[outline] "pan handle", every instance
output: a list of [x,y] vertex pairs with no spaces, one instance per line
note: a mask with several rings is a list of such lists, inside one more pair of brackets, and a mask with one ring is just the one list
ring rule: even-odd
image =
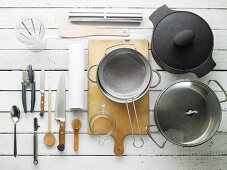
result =
[[106,48],[105,52],[105,56],[107,54],[107,50],[108,50],[115,47],[122,46],[129,46],[129,45],[133,46],[136,51],[137,51],[137,49],[135,45],[133,44],[118,44],[116,45],[111,46],[107,48]]
[[210,82],[215,82],[221,89],[225,96],[225,99],[223,100],[219,100],[220,103],[226,102],[227,100],[227,95],[224,89],[221,85],[217,80],[209,80],[208,83],[209,86]]
[[165,145],[167,141],[166,139],[165,142],[161,145],[158,144],[151,135],[150,132],[150,127],[157,126],[155,125],[147,125],[145,129],[147,134],[150,138],[160,149],[164,148]]
[[151,71],[155,73],[156,73],[158,77],[158,82],[154,85],[150,86],[150,88],[154,88],[158,86],[160,84],[161,80],[161,75],[158,71],[154,70]]
[[94,83],[98,83],[97,82],[96,80],[92,80],[90,77],[90,73],[91,69],[98,66],[99,65],[92,65],[88,70],[87,72],[87,76],[90,81]]

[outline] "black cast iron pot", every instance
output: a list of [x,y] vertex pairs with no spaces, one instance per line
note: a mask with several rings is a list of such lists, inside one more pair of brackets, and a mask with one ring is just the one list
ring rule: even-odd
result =
[[185,11],[176,11],[172,10],[165,5],[163,5],[155,11],[152,14],[149,19],[152,21],[154,27],[151,46],[151,51],[154,58],[158,65],[165,70],[171,73],[175,73],[177,74],[191,72],[196,74],[198,78],[202,77],[208,73],[214,68],[216,64],[212,58],[213,44],[213,34],[211,29],[205,20],[199,16],[193,13]]

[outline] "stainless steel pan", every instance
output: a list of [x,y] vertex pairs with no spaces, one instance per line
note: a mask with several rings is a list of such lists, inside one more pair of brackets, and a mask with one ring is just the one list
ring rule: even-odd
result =
[[[149,125],[146,129],[149,136],[156,144],[158,147],[163,148],[167,140],[175,144],[188,147],[195,146],[202,144],[211,139],[218,129],[220,124],[222,115],[220,103],[227,101],[227,95],[225,91],[221,85],[215,80],[209,80],[207,85],[198,81],[185,80],[181,80],[181,81],[174,83],[169,86],[161,93],[156,102],[154,110],[154,116],[156,125]],[[153,126],[157,126],[162,135],[166,138],[166,141],[161,145],[156,142],[150,132],[150,128]],[[216,83],[221,89],[225,95],[225,99],[220,101],[213,90],[208,86],[210,82]]]

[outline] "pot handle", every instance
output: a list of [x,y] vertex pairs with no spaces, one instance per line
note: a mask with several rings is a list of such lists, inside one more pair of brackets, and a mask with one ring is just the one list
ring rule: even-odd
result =
[[107,54],[107,50],[108,50],[115,47],[122,46],[126,46],[130,45],[133,46],[136,51],[137,51],[137,49],[135,45],[136,44],[117,44],[112,46],[111,46],[107,48],[106,48],[105,52],[105,56]]
[[168,15],[175,12],[176,11],[172,10],[165,5],[162,6],[158,8],[158,9],[153,12],[149,18],[149,20],[153,23],[154,29],[162,19]]
[[87,72],[87,76],[90,81],[94,83],[97,83],[97,80],[92,80],[90,77],[90,73],[91,69],[98,66],[99,65],[92,65],[88,70]]
[[204,76],[213,69],[216,65],[216,64],[213,59],[211,54],[208,58],[203,64],[196,68],[191,71],[192,73],[196,74],[197,77],[200,78]]
[[227,95],[224,89],[221,85],[217,80],[209,80],[208,83],[209,86],[210,82],[215,82],[221,89],[225,96],[225,99],[223,100],[219,100],[219,103],[222,103],[227,101]]
[[160,84],[161,80],[161,75],[158,71],[154,70],[151,71],[155,73],[156,73],[158,77],[158,81],[155,85],[151,86],[150,87],[150,88],[154,88],[158,86]]
[[150,138],[160,149],[164,148],[165,145],[167,141],[167,138],[165,141],[162,145],[159,145],[154,139],[151,135],[150,132],[150,127],[157,126],[155,125],[147,125],[145,129],[147,134]]

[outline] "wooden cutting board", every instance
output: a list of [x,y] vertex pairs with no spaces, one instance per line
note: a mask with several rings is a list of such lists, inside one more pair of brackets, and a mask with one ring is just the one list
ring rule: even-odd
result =
[[[100,111],[100,105],[105,103],[107,112],[112,113],[116,121],[116,128],[112,136],[115,142],[114,147],[114,154],[119,156],[124,154],[124,147],[123,143],[125,136],[130,135],[131,133],[129,121],[127,112],[126,105],[117,103],[110,100],[102,94],[97,85],[97,84],[88,81],[88,124],[92,115]],[[105,56],[105,50],[109,47],[119,44],[134,44],[137,50],[147,58],[148,58],[148,40],[93,40],[89,42],[89,55],[88,62],[90,67],[95,64],[99,64],[100,60]],[[141,130],[142,134],[146,134],[145,129],[149,122],[149,93],[146,93],[142,98],[135,102],[138,114],[139,124],[140,122]],[[134,132],[135,134],[139,134],[134,113],[132,104],[129,105],[131,115]],[[96,69],[92,69],[90,73],[90,76],[94,81],[96,77]],[[134,48],[131,45],[125,46],[126,45],[115,47],[107,51],[109,52],[117,48],[124,48],[122,47]],[[90,130],[88,125],[88,134],[92,134]],[[99,133],[101,134],[105,134],[105,130]]]

